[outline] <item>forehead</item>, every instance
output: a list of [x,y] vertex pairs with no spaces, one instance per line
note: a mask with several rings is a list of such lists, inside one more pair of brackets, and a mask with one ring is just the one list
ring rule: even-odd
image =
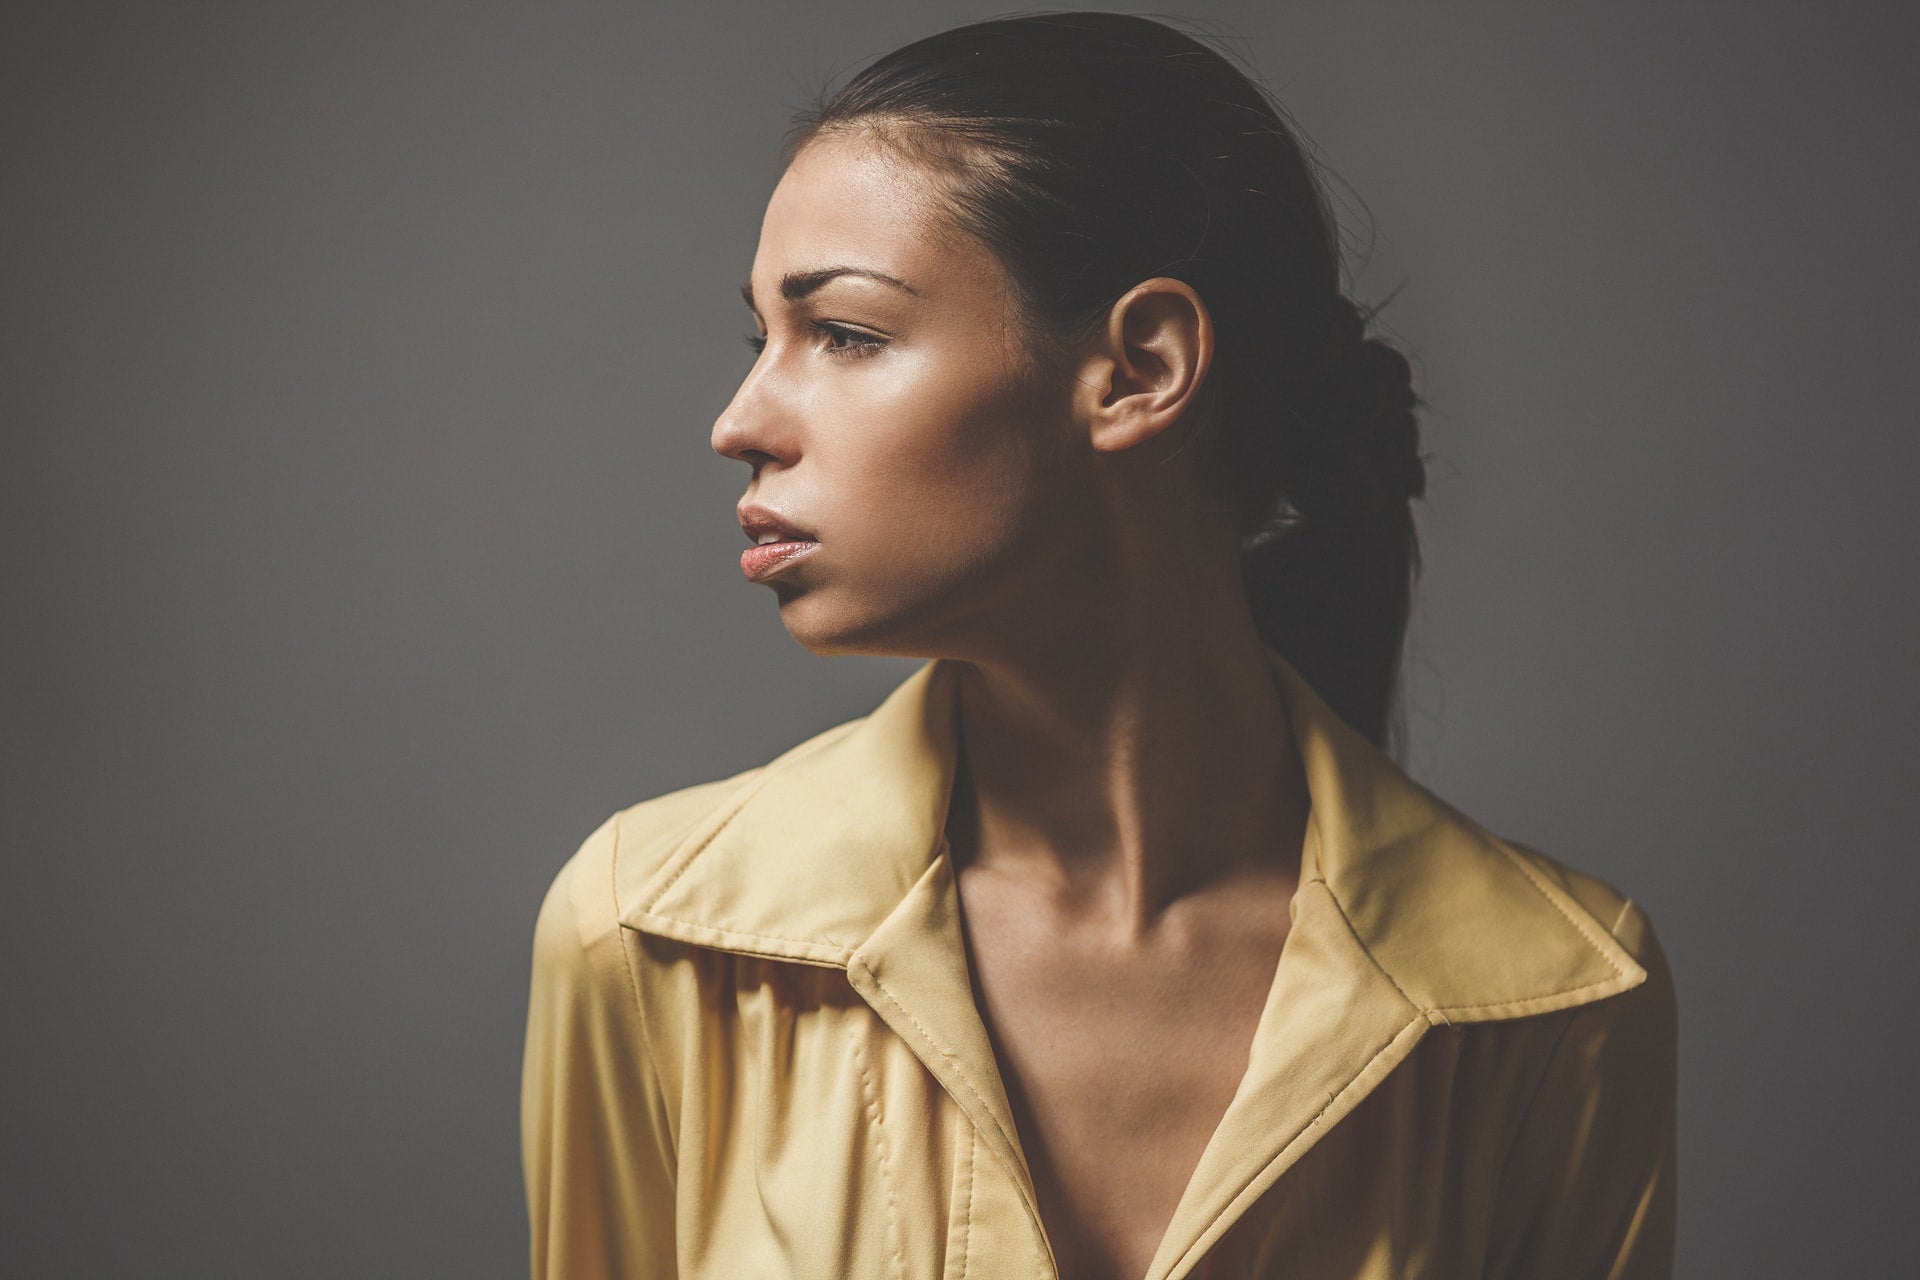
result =
[[753,268],[754,293],[763,300],[782,275],[837,266],[855,266],[911,282],[921,293],[971,282],[998,282],[1002,269],[984,245],[954,228],[941,202],[940,178],[864,132],[840,132],[817,136],[799,151],[778,184],[766,209]]

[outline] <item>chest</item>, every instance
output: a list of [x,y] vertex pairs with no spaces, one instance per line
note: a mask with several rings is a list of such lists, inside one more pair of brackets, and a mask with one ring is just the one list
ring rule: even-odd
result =
[[[670,1083],[682,1205],[677,1242],[681,1276],[709,1280],[749,1275],[853,1275],[915,1280],[1079,1280],[1118,1274],[1141,1280],[1192,1169],[1171,1133],[1199,1131],[1214,1103],[1157,1120],[1136,1109],[1146,1096],[1170,1106],[1163,1079],[1223,1082],[1230,1070],[1184,1072],[1177,1047],[1162,1044],[1159,1073],[1116,1089],[1082,1074],[1082,1102],[1047,1113],[1065,1140],[1036,1128],[1037,1107],[1019,1121],[1020,1158],[996,1137],[999,1122],[983,1117],[973,1086],[991,1094],[983,1073],[941,1084],[942,1052],[899,1030],[922,1024],[950,1051],[956,1042],[940,1035],[941,1007],[911,1000],[892,1025],[834,969],[722,959],[706,953],[640,989],[660,998],[674,982],[688,984],[671,1002],[706,1011],[678,1049]],[[1511,1131],[1510,1112],[1551,1047],[1551,1036],[1516,1041],[1529,1023],[1432,1029],[1393,1070],[1367,1076],[1366,1097],[1333,1127],[1297,1144],[1297,1125],[1243,1124],[1230,1134],[1234,1165],[1184,1218],[1183,1251],[1163,1280],[1259,1280],[1286,1275],[1343,1280],[1433,1280],[1478,1272],[1487,1222],[1487,1197]],[[1308,1118],[1347,1082],[1300,1080]],[[1099,1101],[1130,1093],[1115,1107],[1149,1129],[1102,1122]],[[1121,1221],[1137,1205],[1155,1215],[1147,1227]],[[1132,1049],[1104,1041],[1123,1059]]]
[[1150,937],[1117,940],[1113,931],[1035,910],[1033,896],[1000,892],[989,879],[970,884],[960,882],[976,1002],[994,1047],[1045,1227],[1063,1275],[1091,1280],[1144,1276],[1193,1171],[1247,1070],[1249,1048],[1266,1005],[1287,931],[1286,883],[1244,887],[1236,898],[1197,904]]

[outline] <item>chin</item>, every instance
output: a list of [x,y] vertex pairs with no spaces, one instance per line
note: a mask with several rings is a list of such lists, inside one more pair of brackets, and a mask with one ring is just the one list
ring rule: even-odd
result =
[[822,657],[843,656],[921,657],[938,650],[910,624],[903,609],[850,606],[846,600],[832,600],[832,593],[803,588],[795,584],[774,583],[783,624],[793,639],[810,652]]

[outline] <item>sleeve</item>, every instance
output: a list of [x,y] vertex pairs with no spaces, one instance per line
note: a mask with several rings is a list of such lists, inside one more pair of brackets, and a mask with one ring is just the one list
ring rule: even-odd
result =
[[1629,901],[1613,932],[1649,973],[1646,981],[1628,991],[1573,1009],[1522,1120],[1496,1193],[1486,1275],[1491,1280],[1669,1280],[1672,1274],[1676,1223],[1677,1000],[1666,958],[1646,916]]
[[534,930],[531,985],[521,1088],[522,1157],[531,1237],[531,1274],[534,1280],[670,1280],[675,1275],[674,1158],[668,1112],[652,1062],[612,891],[612,855],[617,829],[612,819],[593,834],[561,871],[546,894]]

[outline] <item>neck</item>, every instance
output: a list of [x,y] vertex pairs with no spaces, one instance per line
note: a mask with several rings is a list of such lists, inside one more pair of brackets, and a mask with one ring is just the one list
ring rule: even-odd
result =
[[1022,652],[975,656],[961,662],[958,695],[959,764],[948,825],[957,860],[986,873],[1020,878],[1066,913],[1098,919],[1138,939],[1180,898],[1239,875],[1297,874],[1306,810],[1305,786],[1282,695],[1236,577],[1189,578],[1169,584],[1179,598],[1142,591],[1120,592],[1102,598],[1154,602],[1152,609],[1068,610],[1077,623],[1021,628]]

